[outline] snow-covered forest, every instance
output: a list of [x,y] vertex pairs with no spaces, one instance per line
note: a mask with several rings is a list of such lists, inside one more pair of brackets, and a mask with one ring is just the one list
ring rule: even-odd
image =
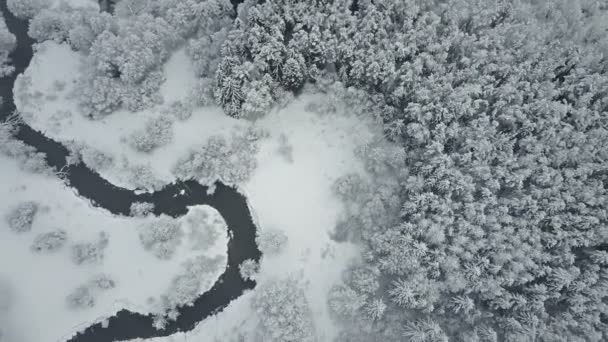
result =
[[[28,35],[36,41],[31,64],[14,82],[15,114],[0,125],[1,192],[0,260],[0,342],[56,340],[76,332],[81,311],[92,322],[113,315],[124,301],[142,312],[153,313],[158,330],[179,318],[175,309],[191,303],[213,284],[227,263],[225,222],[214,209],[194,207],[181,219],[160,215],[150,203],[133,203],[130,217],[115,217],[61,186],[62,171],[46,166],[44,155],[16,138],[16,123],[23,123],[70,148],[67,165],[84,164],[114,185],[151,194],[178,180],[195,180],[215,191],[216,180],[234,187],[246,197],[255,223],[260,260],[247,259],[237,268],[242,278],[258,284],[191,330],[150,341],[489,342],[584,342],[608,340],[608,2],[601,0],[250,0],[118,0],[110,14],[92,0],[7,0],[8,10],[29,22]],[[39,299],[22,300],[34,286],[21,287],[16,281],[32,281],[25,271],[41,258],[54,259],[37,270],[55,266],[73,284],[64,289],[56,283],[46,297],[59,296],[60,308],[31,309]],[[0,76],[11,77],[16,38],[0,19]],[[139,278],[118,261],[132,249],[145,266]],[[53,327],[51,338],[19,333],[34,326]],[[14,323],[34,311],[39,321]],[[69,312],[55,324],[53,310]],[[156,301],[146,301],[137,286]],[[52,204],[49,193],[65,202]],[[160,282],[149,287],[146,275]],[[56,258],[67,253],[65,265]]]

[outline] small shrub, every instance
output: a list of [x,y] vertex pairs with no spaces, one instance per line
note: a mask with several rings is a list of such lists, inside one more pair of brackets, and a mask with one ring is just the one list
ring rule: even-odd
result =
[[144,164],[139,165],[134,165],[128,166],[126,170],[127,172],[128,181],[136,188],[141,189],[146,189],[152,191],[159,189],[163,184],[155,175],[150,165]]
[[115,282],[109,275],[105,274],[99,274],[92,278],[89,283],[90,284],[90,288],[98,290],[107,290],[115,288],[116,286]]
[[279,254],[284,248],[287,243],[288,239],[284,232],[279,230],[273,229],[267,229],[265,230],[261,230],[259,234],[256,238],[256,242],[261,250],[264,254],[273,255]]
[[34,218],[36,214],[39,209],[39,205],[35,202],[31,201],[25,201],[27,202],[22,202],[10,211],[6,218],[9,226],[12,231],[18,233],[29,232],[32,227]]
[[161,146],[168,144],[173,138],[173,121],[165,116],[160,116],[158,117],[147,121],[144,129],[133,132],[129,138],[129,142],[132,147],[138,151],[143,152],[149,152]]
[[72,246],[72,260],[78,265],[85,264],[98,263],[102,261],[104,256],[104,251],[107,246],[108,242],[108,238],[106,232],[101,232],[98,241],[92,242],[79,243]]
[[130,215],[136,217],[144,217],[153,212],[154,208],[154,204],[153,203],[145,202],[135,202],[131,204],[130,209]]
[[255,260],[251,259],[246,259],[246,260],[242,262],[239,266],[239,272],[243,280],[255,280],[256,276],[259,271],[259,265]]
[[39,234],[39,235],[35,237],[34,241],[31,246],[31,250],[35,252],[50,252],[55,251],[63,247],[67,240],[67,232],[63,230],[56,230],[51,232]]
[[99,150],[91,147],[85,147],[80,150],[82,160],[87,166],[93,170],[98,171],[106,170],[112,167],[114,163],[114,159],[110,156]]
[[180,244],[183,233],[180,223],[172,218],[166,217],[161,217],[147,224],[146,224],[140,228],[139,238],[145,249],[153,253],[158,259],[170,259],[173,255],[178,245]]
[[73,291],[67,296],[66,300],[69,308],[74,309],[79,309],[90,308],[95,306],[95,299],[92,293],[88,287],[84,286],[80,286]]

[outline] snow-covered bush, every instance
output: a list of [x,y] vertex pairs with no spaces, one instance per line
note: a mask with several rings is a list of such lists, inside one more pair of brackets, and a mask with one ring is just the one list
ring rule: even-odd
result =
[[259,284],[254,293],[254,297],[252,301],[252,307],[255,311],[260,321],[262,340],[272,342],[308,342],[316,341],[314,327],[308,302],[301,284],[293,278],[281,280],[271,280],[262,284]]
[[159,116],[149,120],[145,123],[145,127],[132,133],[129,137],[128,140],[131,146],[138,151],[143,152],[150,152],[156,148],[168,144],[173,138],[173,121],[167,117],[163,116]]
[[144,217],[153,212],[155,207],[153,203],[145,202],[135,202],[131,204],[130,209],[130,215],[136,217]]
[[0,17],[0,78],[10,75],[14,71],[14,67],[10,65],[9,54],[13,51],[16,46],[16,38],[8,29],[6,25],[3,17]]
[[187,261],[182,266],[183,269],[178,276],[173,279],[167,292],[162,297],[163,306],[165,311],[169,311],[181,306],[188,305],[192,305],[193,301],[200,295],[202,284],[208,285],[215,280],[210,278],[211,274],[217,273],[219,268],[222,267],[225,257],[219,255],[212,258],[202,255]]
[[51,4],[46,0],[6,0],[9,11],[14,15],[22,19],[29,19],[33,17],[43,9],[49,6]]
[[258,150],[258,145],[257,141],[260,137],[262,133],[254,130],[247,130],[249,131],[233,134],[229,140],[222,136],[214,136],[210,137],[206,144],[199,148],[190,152],[186,157],[179,159],[173,170],[174,174],[181,179],[196,179],[208,184],[213,184],[217,179],[227,184],[237,184],[246,181],[251,175],[256,166],[256,160],[255,156]]
[[284,249],[288,241],[287,235],[283,231],[276,229],[269,228],[271,229],[264,229],[259,231],[258,236],[256,236],[256,242],[259,248],[264,254],[271,255],[275,255],[281,253]]
[[251,259],[246,259],[246,260],[242,262],[239,266],[239,272],[241,276],[244,280],[255,280],[256,277],[259,271],[259,265],[255,260]]
[[109,238],[105,232],[101,232],[97,241],[93,242],[84,242],[75,244],[71,246],[72,258],[73,262],[78,265],[85,264],[99,263],[103,260],[104,256],[104,252],[109,242]]
[[30,249],[35,252],[51,252],[59,249],[63,247],[67,240],[67,232],[63,230],[59,229],[54,231],[49,232],[40,234],[35,237]]
[[127,181],[131,184],[136,188],[141,189],[146,189],[150,191],[156,190],[162,187],[163,183],[154,173],[152,167],[148,164],[138,164],[134,165],[128,165],[126,169],[127,175]]
[[95,298],[89,287],[85,286],[80,286],[75,289],[66,297],[66,301],[69,308],[74,309],[83,309],[90,308],[95,306]]
[[91,289],[98,290],[107,290],[112,289],[116,287],[116,284],[114,280],[109,275],[105,274],[98,274],[93,277],[89,282],[89,286]]
[[10,210],[6,217],[6,220],[10,229],[14,232],[18,233],[29,232],[32,228],[33,222],[36,215],[39,209],[39,203],[32,201],[25,201],[18,204]]
[[139,228],[139,237],[141,242],[146,250],[152,252],[158,259],[169,259],[172,257],[182,240],[183,231],[180,223],[176,220],[166,216],[161,216],[163,217],[156,218],[150,222],[143,225]]

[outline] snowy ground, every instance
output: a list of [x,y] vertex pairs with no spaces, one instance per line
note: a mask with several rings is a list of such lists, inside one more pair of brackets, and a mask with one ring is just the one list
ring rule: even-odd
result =
[[[179,273],[185,261],[202,254],[210,256],[224,255],[224,262],[214,273],[201,280],[203,292],[210,288],[226,267],[227,236],[225,223],[217,211],[209,206],[193,206],[187,215],[179,219],[185,234],[175,255],[171,260],[160,260],[143,248],[138,235],[139,227],[153,218],[131,218],[117,217],[102,209],[94,208],[86,201],[78,197],[57,178],[25,173],[18,169],[16,162],[0,156],[0,248],[0,286],[11,301],[8,308],[0,311],[0,326],[4,326],[6,341],[35,342],[62,340],[80,328],[124,308],[144,313],[153,312],[158,308],[160,296],[168,290],[172,279]],[[69,309],[66,298],[74,289],[89,282],[91,278],[100,274],[107,274],[116,284],[116,288],[96,292],[96,302],[93,308]],[[35,200],[42,205],[34,220],[31,232],[14,233],[7,225],[5,218],[10,209],[19,201]],[[95,241],[102,230],[108,234],[109,242],[100,263],[76,265],[71,259],[71,247],[74,243]],[[36,235],[60,228],[67,232],[67,244],[55,252],[35,253],[29,249]],[[195,231],[215,220],[220,220],[212,227],[220,236],[209,249],[201,251],[195,240],[190,238]],[[199,221],[201,211],[210,214],[207,221]]]
[[[247,196],[260,229],[275,229],[284,231],[289,239],[284,252],[275,256],[264,256],[258,281],[262,283],[268,279],[296,276],[304,283],[313,314],[316,333],[319,341],[331,341],[337,330],[328,314],[327,295],[330,287],[339,281],[343,270],[358,253],[355,246],[347,243],[337,243],[330,238],[330,233],[343,213],[342,203],[332,194],[331,187],[336,178],[351,172],[364,173],[362,165],[354,153],[355,146],[371,135],[369,127],[358,118],[334,114],[320,115],[306,110],[308,104],[320,100],[318,96],[306,95],[296,100],[285,108],[274,111],[255,124],[269,134],[259,142],[260,150],[257,156],[258,167],[249,181],[238,186]],[[164,184],[176,179],[171,170],[174,163],[190,149],[203,143],[212,135],[221,134],[228,136],[232,131],[249,124],[228,117],[216,108],[197,108],[189,119],[174,123],[174,139],[167,145],[148,153],[135,152],[124,139],[134,131],[142,128],[146,118],[158,115],[166,104],[184,98],[194,82],[191,64],[183,50],[177,51],[165,66],[166,84],[161,88],[165,104],[153,109],[137,113],[118,111],[101,120],[93,121],[80,115],[75,101],[70,95],[81,65],[81,57],[66,46],[47,41],[40,47],[29,68],[16,85],[16,103],[28,124],[50,136],[65,143],[74,142],[100,150],[114,161],[111,167],[98,170],[102,176],[117,185],[132,188],[125,165],[132,164],[149,165],[153,173]],[[197,340],[206,341],[228,341],[242,333],[246,336],[256,326],[256,319],[249,306],[252,292],[240,297],[221,313],[202,322],[193,332],[154,340],[165,341]],[[125,238],[120,244],[136,243]]]

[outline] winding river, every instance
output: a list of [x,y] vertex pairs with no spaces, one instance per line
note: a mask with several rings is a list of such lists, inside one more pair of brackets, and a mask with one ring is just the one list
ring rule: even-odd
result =
[[[156,330],[152,325],[152,316],[122,310],[110,318],[108,326],[104,329],[100,323],[96,323],[77,333],[68,341],[105,342],[172,335],[179,331],[188,331],[193,329],[198,322],[226,307],[229,303],[256,285],[254,281],[245,281],[239,276],[238,267],[245,259],[259,260],[261,254],[255,242],[256,227],[254,223],[245,197],[234,188],[218,183],[216,190],[212,195],[207,195],[207,188],[199,183],[191,180],[169,184],[159,191],[152,193],[137,194],[132,191],[112,185],[95,172],[82,163],[67,167],[66,183],[75,189],[81,197],[88,199],[96,206],[106,209],[114,214],[128,216],[133,202],[150,202],[155,204],[155,215],[164,214],[176,217],[186,214],[188,205],[207,204],[218,210],[227,223],[229,234],[227,268],[211,289],[198,297],[192,306],[184,306],[179,309],[179,316],[177,320],[169,323],[164,330]],[[33,55],[32,46],[34,42],[27,34],[28,22],[14,17],[7,9],[6,0],[1,0],[0,7],[9,29],[17,38],[17,47],[10,56],[16,71],[13,75],[0,79],[0,94],[4,99],[4,103],[0,109],[0,120],[5,120],[15,109],[13,98],[13,86],[17,76],[27,68]],[[60,143],[45,136],[41,133],[22,123],[16,136],[20,140],[46,154],[47,163],[54,168],[60,169],[65,166],[68,149]],[[184,189],[184,195],[179,194]]]

